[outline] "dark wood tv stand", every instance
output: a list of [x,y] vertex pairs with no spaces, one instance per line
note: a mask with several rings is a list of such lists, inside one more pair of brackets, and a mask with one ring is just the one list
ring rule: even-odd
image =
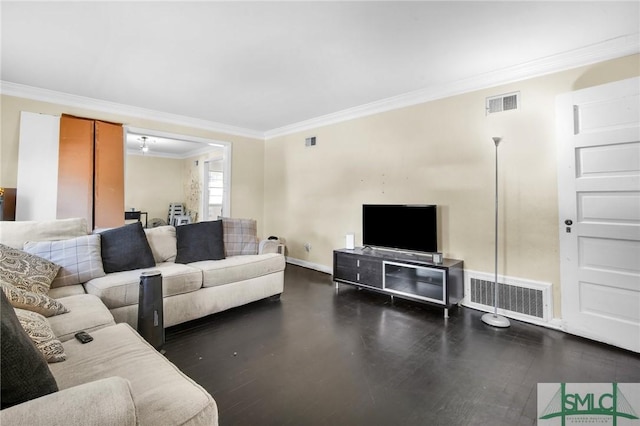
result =
[[464,293],[463,270],[463,261],[455,259],[443,259],[441,264],[432,263],[430,254],[425,255],[367,248],[333,250],[333,280],[338,289],[340,283],[347,284],[370,290],[381,292],[394,297],[399,297],[426,303],[444,308],[444,316],[448,319],[448,309],[456,305],[462,300]]

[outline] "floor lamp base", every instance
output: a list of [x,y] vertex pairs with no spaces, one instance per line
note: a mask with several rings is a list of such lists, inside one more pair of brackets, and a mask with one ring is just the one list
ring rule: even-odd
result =
[[481,318],[483,322],[489,325],[496,327],[505,328],[510,326],[510,321],[506,318],[502,316],[492,313],[486,313]]

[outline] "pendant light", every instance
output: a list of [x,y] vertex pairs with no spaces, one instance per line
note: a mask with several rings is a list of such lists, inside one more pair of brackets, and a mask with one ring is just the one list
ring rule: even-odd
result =
[[143,154],[143,155],[147,153],[149,151],[149,147],[147,144],[147,138],[146,136],[142,136],[139,140],[140,140],[140,150]]

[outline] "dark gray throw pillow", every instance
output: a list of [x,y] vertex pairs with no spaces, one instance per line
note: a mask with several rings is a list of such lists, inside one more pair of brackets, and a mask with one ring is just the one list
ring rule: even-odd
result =
[[47,362],[42,354],[36,347],[21,325],[13,308],[1,290],[0,293],[0,316],[1,320],[0,339],[0,378],[1,410],[14,405],[58,391],[58,386],[48,367]]
[[175,262],[184,264],[198,261],[209,260],[219,260],[225,258],[223,235],[223,227],[222,220],[217,220],[177,226],[176,228],[177,248],[177,254]]
[[104,272],[109,273],[139,269],[154,267],[155,261],[143,228],[141,222],[137,222],[101,232],[101,254]]

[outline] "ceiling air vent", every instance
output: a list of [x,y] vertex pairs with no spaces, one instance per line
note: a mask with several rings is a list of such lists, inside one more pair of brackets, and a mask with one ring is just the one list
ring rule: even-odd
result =
[[520,92],[515,92],[513,93],[505,94],[486,98],[486,110],[487,114],[491,114],[506,111],[519,109],[520,101]]

